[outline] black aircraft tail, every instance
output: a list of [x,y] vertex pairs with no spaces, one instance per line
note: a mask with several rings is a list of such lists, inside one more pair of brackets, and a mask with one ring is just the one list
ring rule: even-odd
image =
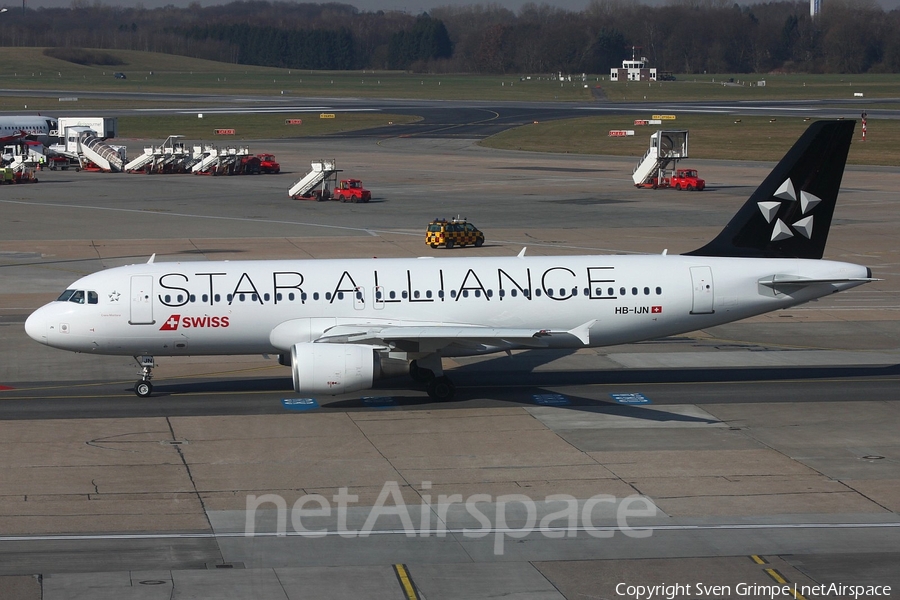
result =
[[855,125],[853,120],[814,121],[718,236],[705,246],[685,254],[694,256],[822,258]]

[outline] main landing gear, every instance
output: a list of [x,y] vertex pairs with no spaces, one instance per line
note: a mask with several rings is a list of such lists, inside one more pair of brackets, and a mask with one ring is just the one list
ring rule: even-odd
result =
[[149,397],[152,393],[153,387],[149,380],[152,378],[152,370],[156,365],[152,356],[135,356],[134,358],[141,368],[139,374],[141,378],[134,386],[135,394],[139,397],[144,398]]
[[421,383],[425,383],[427,393],[432,399],[440,401],[448,401],[452,399],[455,394],[455,387],[450,378],[443,374],[440,356],[435,354],[418,360],[411,361],[409,369],[411,378],[415,381]]

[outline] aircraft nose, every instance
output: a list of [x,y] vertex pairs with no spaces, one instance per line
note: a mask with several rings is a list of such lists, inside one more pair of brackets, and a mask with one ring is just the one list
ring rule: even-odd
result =
[[48,322],[45,311],[41,308],[34,312],[26,319],[25,326],[25,330],[28,336],[40,343],[44,344],[48,344]]

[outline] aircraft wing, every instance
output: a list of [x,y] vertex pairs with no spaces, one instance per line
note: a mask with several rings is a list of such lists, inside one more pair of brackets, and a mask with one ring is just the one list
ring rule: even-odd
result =
[[405,325],[399,326],[341,325],[330,328],[315,342],[320,343],[344,343],[373,345],[410,352],[434,352],[451,346],[472,348],[482,346],[500,349],[519,347],[541,348],[549,346],[549,341],[552,337],[567,336],[575,336],[585,345],[589,345],[589,329],[597,320],[593,320],[569,331],[554,331],[547,329],[507,328],[449,325]]

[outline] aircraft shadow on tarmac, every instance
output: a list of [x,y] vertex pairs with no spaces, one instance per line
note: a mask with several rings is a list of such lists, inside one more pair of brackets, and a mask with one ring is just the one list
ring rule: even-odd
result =
[[[369,390],[363,395],[332,400],[318,396],[319,410],[338,411],[364,411],[399,408],[446,409],[488,405],[546,406],[558,409],[633,418],[655,422],[678,422],[698,424],[712,424],[720,421],[656,409],[652,406],[630,406],[568,394],[564,396],[553,390],[539,387],[526,386],[514,388],[493,388],[486,394],[476,389],[459,390],[453,401],[445,402],[434,400],[425,395],[412,395],[408,392],[397,394],[395,389]],[[247,403],[246,397],[240,397],[240,391],[256,393],[269,391],[286,396],[292,395],[289,381],[282,378],[239,380],[217,383],[199,382],[175,385],[158,385],[151,398],[141,400],[151,412],[173,416],[188,416],[198,414],[198,405],[194,402],[190,408],[182,404],[184,395],[216,396],[205,409],[199,407],[199,413],[228,414],[251,414],[283,412],[282,408],[269,401],[264,408],[255,403]],[[541,403],[540,398],[550,398],[551,402]],[[228,396],[217,396],[217,392],[228,392]],[[397,383],[397,378],[385,381]],[[563,398],[564,402],[553,401]]]
[[[316,397],[317,402],[323,409],[356,410],[379,408],[445,408],[488,405],[553,406],[568,410],[607,413],[652,420],[704,422],[708,420],[651,410],[647,405],[631,406],[620,404],[611,398],[611,393],[640,391],[636,386],[657,385],[652,395],[659,396],[665,392],[669,399],[662,399],[662,404],[687,404],[722,403],[729,393],[721,391],[704,396],[695,393],[697,384],[735,385],[770,382],[780,390],[790,383],[803,386],[816,383],[835,388],[834,380],[895,378],[900,376],[900,365],[882,365],[750,367],[565,370],[546,371],[536,370],[539,366],[573,355],[573,351],[525,351],[513,359],[501,356],[447,370],[457,386],[456,398],[448,402],[434,400],[421,393],[419,385],[404,377],[395,377],[377,381],[374,389],[333,397]],[[159,383],[154,389],[154,398],[168,405],[164,398],[175,400],[182,395],[218,396],[217,403],[227,396],[237,402],[242,393],[274,392],[289,397],[300,396],[292,390],[290,377],[274,377],[171,383]],[[823,399],[819,393],[801,397],[791,393],[767,393],[755,388],[742,397],[741,401],[771,402],[776,401],[792,402]],[[585,397],[578,386],[604,386],[595,397]]]

